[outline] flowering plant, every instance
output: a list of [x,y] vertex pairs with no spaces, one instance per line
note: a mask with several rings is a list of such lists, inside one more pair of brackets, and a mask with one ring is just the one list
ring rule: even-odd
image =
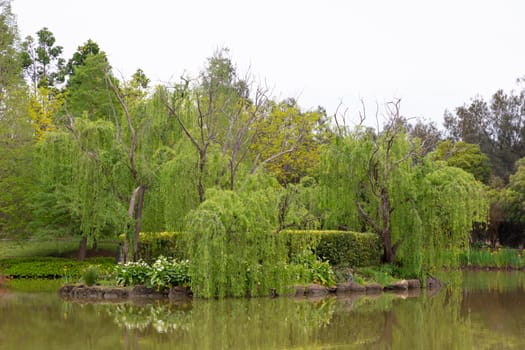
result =
[[172,287],[177,285],[182,286],[188,285],[190,281],[189,268],[189,260],[178,261],[174,259],[170,259],[160,255],[152,265],[150,265],[143,261],[135,262],[129,262],[125,264],[118,264],[115,269],[115,276],[118,284],[123,286],[143,284],[160,290]]

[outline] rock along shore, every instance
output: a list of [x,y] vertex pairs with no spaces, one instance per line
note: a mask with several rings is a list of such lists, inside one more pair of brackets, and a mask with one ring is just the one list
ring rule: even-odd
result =
[[[159,291],[140,285],[132,287],[115,287],[89,286],[74,284],[68,284],[60,288],[58,293],[62,298],[75,300],[98,301],[121,301],[131,299],[157,299],[166,298],[178,300],[192,298],[191,290],[187,287],[181,287],[175,286],[168,290]],[[349,282],[337,284],[332,287],[326,287],[316,284],[302,285],[294,286],[294,292],[290,293],[289,296],[304,297],[319,297],[332,294],[333,295],[342,296],[352,294],[377,294],[386,291],[400,292],[412,290],[418,290],[425,287],[429,290],[435,290],[441,288],[441,282],[435,278],[428,278],[425,286],[422,286],[420,280],[400,280],[391,285],[384,287],[376,283],[371,283],[363,286],[355,282]]]

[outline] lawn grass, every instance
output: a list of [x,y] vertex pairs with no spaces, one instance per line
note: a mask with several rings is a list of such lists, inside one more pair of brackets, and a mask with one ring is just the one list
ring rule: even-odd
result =
[[[80,238],[70,238],[68,239],[56,239],[52,240],[46,239],[14,240],[0,239],[0,259],[16,258],[23,257],[46,257],[50,256],[55,257],[75,257],[79,248]],[[117,246],[118,245],[117,241],[102,241],[98,243],[97,251],[107,253],[102,255],[108,255],[108,252],[116,252]]]

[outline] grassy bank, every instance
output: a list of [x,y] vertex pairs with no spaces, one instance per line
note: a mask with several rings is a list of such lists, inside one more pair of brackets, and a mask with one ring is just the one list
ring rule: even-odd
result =
[[509,269],[525,269],[525,251],[517,249],[505,248],[492,249],[488,248],[483,248],[481,249],[471,249],[468,251],[462,252],[459,257],[461,266],[468,268],[486,268]]

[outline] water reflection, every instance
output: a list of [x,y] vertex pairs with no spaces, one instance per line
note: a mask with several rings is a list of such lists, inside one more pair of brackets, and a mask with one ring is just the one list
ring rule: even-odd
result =
[[65,302],[53,294],[34,294],[11,292],[0,296],[0,349],[171,349],[405,349],[525,349],[523,337],[525,330],[525,273],[465,273],[462,286],[445,288],[435,294],[385,294],[373,296],[355,296],[347,298],[303,299],[288,298],[266,299],[195,300],[178,303],[171,302],[103,304]]

